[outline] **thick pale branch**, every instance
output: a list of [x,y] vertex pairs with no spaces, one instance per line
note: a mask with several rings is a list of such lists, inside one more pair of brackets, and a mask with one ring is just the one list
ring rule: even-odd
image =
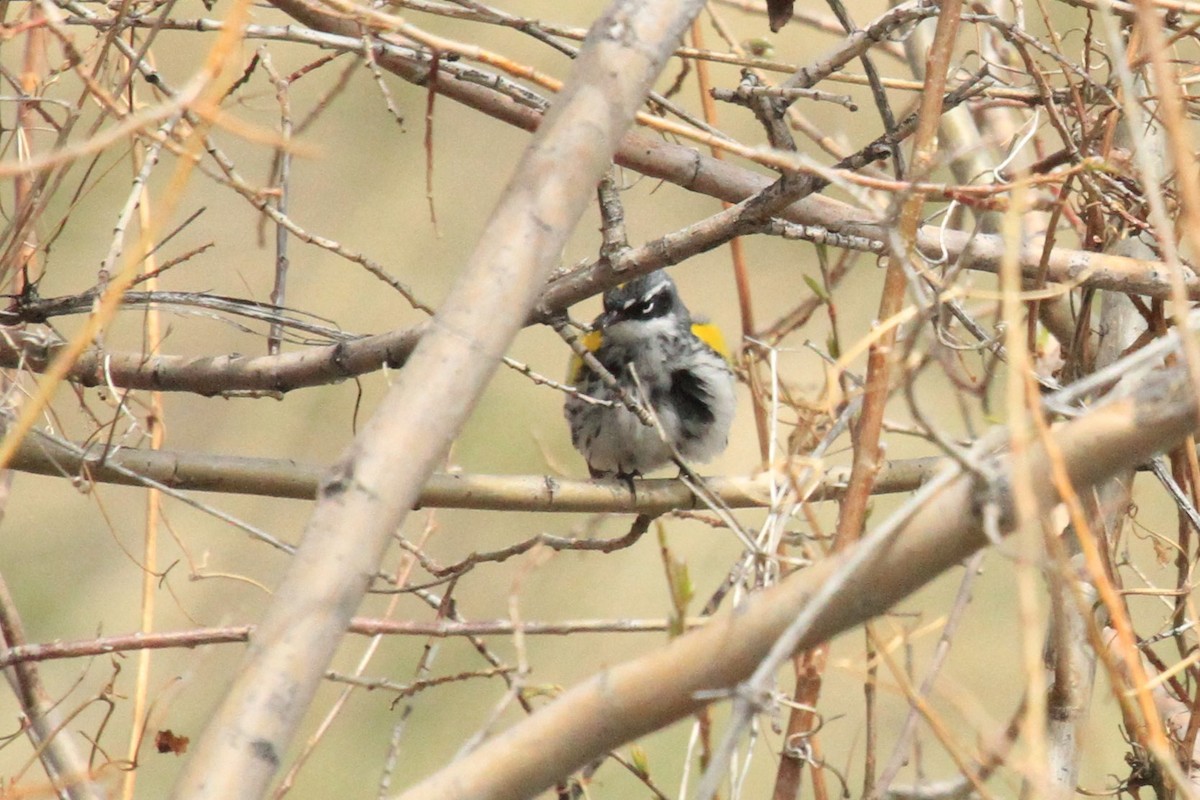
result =
[[[978,486],[969,476],[959,476],[901,524],[893,536],[874,550],[855,556],[862,544],[790,577],[702,629],[679,638],[665,648],[601,672],[533,715],[402,795],[403,800],[454,800],[460,798],[520,798],[534,795],[602,753],[688,715],[749,676],[819,588],[836,581],[842,587],[832,601],[820,607],[797,649],[810,647],[879,614],[989,542],[984,530],[985,509],[994,502],[1002,525],[1014,519],[1008,488],[1015,465],[1003,457],[994,464],[997,477],[990,486]],[[1177,370],[1148,377],[1134,395],[1116,400],[1058,428],[1053,438],[1073,486],[1080,492],[1177,443],[1193,429],[1196,404],[1185,376]],[[1050,475],[1050,460],[1039,442],[1018,467],[1029,475],[1042,514],[1059,502]],[[538,759],[517,758],[515,754],[539,752]]]
[[[8,467],[15,470],[53,476],[85,475],[91,481],[124,485],[142,485],[141,477],[178,490],[247,494],[307,500],[315,499],[324,467],[282,459],[245,458],[166,450],[116,449],[106,453],[81,451],[38,435],[24,442]],[[423,488],[415,507],[441,507],[487,510],[660,514],[675,510],[692,510],[708,507],[681,481],[674,479],[639,479],[633,494],[622,481],[585,481],[545,475],[492,475],[457,473],[432,475]],[[771,502],[771,475],[748,478],[706,478],[706,487],[729,508],[768,507]],[[943,461],[938,457],[884,461],[876,480],[875,494],[911,491],[926,481]],[[847,480],[846,468],[834,467],[807,497],[808,501],[839,499]],[[776,484],[787,484],[786,476],[775,476]]]

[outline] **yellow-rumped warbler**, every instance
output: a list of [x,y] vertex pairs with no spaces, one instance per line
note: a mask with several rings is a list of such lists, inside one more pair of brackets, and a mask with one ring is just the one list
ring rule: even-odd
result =
[[715,324],[694,323],[671,278],[662,269],[607,290],[603,297],[604,309],[582,341],[631,398],[647,403],[661,424],[662,434],[654,427],[646,425],[617,399],[617,394],[577,356],[572,359],[567,380],[584,394],[613,404],[603,406],[569,394],[564,408],[574,446],[583,454],[593,477],[612,475],[626,479],[643,474],[673,461],[672,447],[686,461],[707,462],[725,449],[736,403],[734,381],[723,337]]

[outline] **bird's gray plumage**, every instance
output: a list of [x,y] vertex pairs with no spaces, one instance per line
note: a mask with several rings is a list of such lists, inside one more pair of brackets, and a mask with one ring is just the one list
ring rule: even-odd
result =
[[[593,476],[612,475],[627,477],[643,474],[672,462],[672,446],[686,462],[707,462],[725,449],[736,403],[733,375],[724,357],[694,334],[691,315],[680,299],[672,278],[660,270],[630,281],[604,293],[604,311],[592,325],[602,336],[593,354],[631,396],[649,404],[663,429],[645,425],[618,401],[612,406],[598,405],[570,395],[564,406],[574,445],[584,456]],[[617,395],[591,370],[581,365],[571,378],[582,393],[601,400],[614,401]]]

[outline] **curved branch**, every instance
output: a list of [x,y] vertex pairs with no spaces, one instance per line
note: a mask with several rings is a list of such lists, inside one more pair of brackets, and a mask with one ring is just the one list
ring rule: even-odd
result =
[[[343,342],[275,355],[246,356],[235,354],[208,356],[152,355],[87,349],[80,355],[68,377],[85,387],[110,383],[123,388],[189,392],[210,396],[233,393],[282,393],[304,387],[334,383],[386,367],[401,368],[430,325],[423,324]],[[751,231],[756,222],[742,217],[749,207],[734,207],[688,227],[628,251],[612,264],[601,262],[548,283],[526,325],[538,323],[582,300],[631,277],[674,264]],[[1053,282],[1163,298],[1171,294],[1167,274],[1161,262],[1057,248],[1052,251],[1046,278]],[[926,227],[918,230],[916,244],[922,254],[963,260],[973,269],[995,273],[1006,247],[1000,237]],[[784,218],[825,228],[872,252],[884,234],[885,224],[852,220],[852,207],[843,206],[842,220],[830,220],[825,213],[826,198],[812,196],[776,212]],[[0,328],[0,366],[43,372],[65,344],[47,339],[44,332]],[[1022,269],[1027,276],[1040,275],[1041,239],[1027,243],[1021,253]],[[1186,282],[1190,297],[1200,300],[1200,279],[1190,275]],[[763,178],[759,192],[773,185]],[[741,201],[761,196],[757,192],[741,197]]]

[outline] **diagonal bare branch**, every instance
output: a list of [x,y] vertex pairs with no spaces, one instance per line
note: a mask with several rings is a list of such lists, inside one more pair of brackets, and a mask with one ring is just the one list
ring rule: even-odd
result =
[[255,798],[262,794],[273,775],[391,538],[466,418],[531,307],[650,86],[702,2],[617,0],[596,20],[563,90],[521,159],[458,282],[374,416],[328,476],[302,542],[251,643],[241,668],[178,780],[173,796],[181,800]]
[[[901,512],[843,554],[830,558],[754,596],[735,611],[649,655],[610,668],[574,688],[543,709],[401,795],[400,800],[453,800],[483,796],[499,799],[528,797],[613,747],[668,724],[729,693],[742,680],[751,674],[788,630],[790,650],[808,648],[878,614],[988,543],[987,520],[1003,529],[1015,522],[1009,460],[1001,458],[992,463],[995,478],[989,486],[977,485],[970,476],[951,474],[926,486]],[[1197,403],[1184,372],[1176,368],[1147,377],[1135,393],[1102,406],[1055,430],[1053,440],[1074,487],[1080,492],[1176,443],[1193,430]],[[1039,442],[1022,459],[1042,514],[1057,504],[1049,455]],[[537,759],[514,759],[512,753],[539,752]]]

